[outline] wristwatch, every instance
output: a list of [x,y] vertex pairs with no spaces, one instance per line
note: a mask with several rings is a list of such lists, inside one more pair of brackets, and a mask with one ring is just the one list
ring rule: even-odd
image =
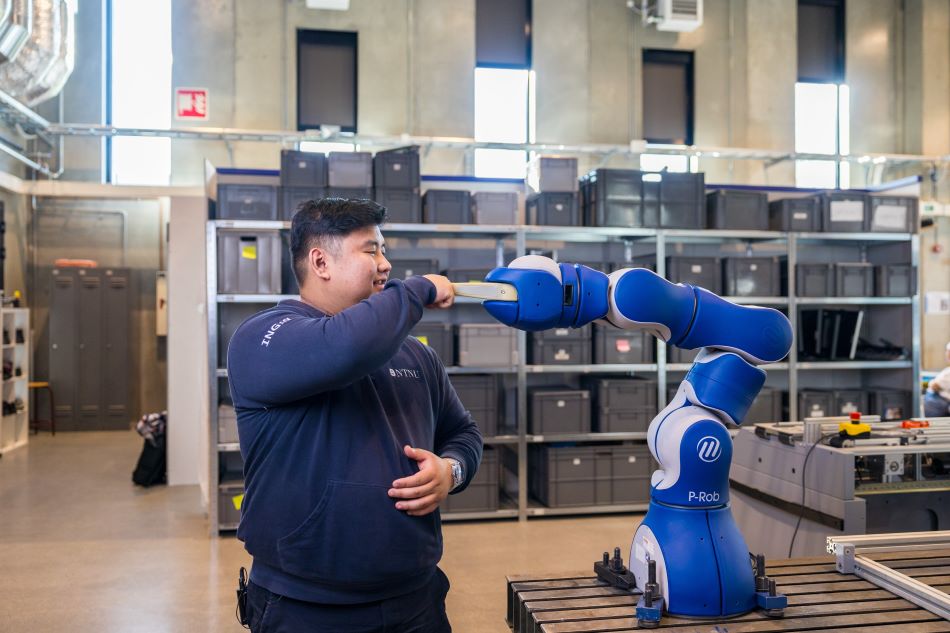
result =
[[448,456],[446,459],[449,463],[451,467],[451,471],[453,480],[453,484],[451,490],[453,491],[463,483],[464,477],[462,466],[460,462],[454,458]]

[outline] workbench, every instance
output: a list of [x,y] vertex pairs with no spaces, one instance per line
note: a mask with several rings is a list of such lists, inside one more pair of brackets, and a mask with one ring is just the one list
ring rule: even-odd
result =
[[[757,611],[723,620],[698,620],[664,616],[659,628],[680,632],[695,631],[725,633],[811,631],[866,631],[874,633],[915,633],[950,632],[950,622],[858,577],[837,572],[833,556],[783,560],[767,563],[767,574],[777,580],[779,592],[788,595],[789,603],[784,618],[772,619]],[[594,577],[593,562],[590,570],[554,576],[520,575],[507,577],[508,605],[507,622],[515,633],[555,633],[636,630],[635,605],[638,597],[607,585]],[[922,552],[883,552],[868,556],[945,592],[950,591],[950,549]]]

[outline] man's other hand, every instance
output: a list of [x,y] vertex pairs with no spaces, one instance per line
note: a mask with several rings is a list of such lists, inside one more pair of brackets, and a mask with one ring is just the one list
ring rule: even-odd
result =
[[405,445],[404,454],[418,463],[419,472],[411,476],[394,481],[393,486],[388,492],[390,497],[397,499],[396,508],[405,511],[412,516],[422,516],[433,512],[447,496],[453,484],[450,462],[426,450],[415,448]]
[[448,308],[454,303],[455,293],[454,287],[450,281],[444,276],[431,274],[428,274],[423,276],[434,284],[437,292],[436,300],[427,307],[432,308]]

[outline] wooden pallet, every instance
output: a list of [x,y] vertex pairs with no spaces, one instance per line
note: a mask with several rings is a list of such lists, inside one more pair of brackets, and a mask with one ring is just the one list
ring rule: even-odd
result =
[[[664,616],[660,628],[683,633],[688,631],[724,633],[762,633],[800,631],[868,631],[874,633],[915,633],[950,632],[950,622],[862,579],[836,572],[833,558],[829,556],[779,561],[768,565],[767,574],[776,579],[780,592],[788,595],[789,603],[784,619],[772,619],[757,611],[732,618],[713,621],[701,621]],[[598,581],[590,571],[553,577],[522,575],[507,577],[508,599],[507,622],[515,633],[550,633],[624,631],[637,629],[635,610],[637,597]],[[945,592],[950,590],[950,549],[933,552],[896,552],[875,554],[873,558]]]

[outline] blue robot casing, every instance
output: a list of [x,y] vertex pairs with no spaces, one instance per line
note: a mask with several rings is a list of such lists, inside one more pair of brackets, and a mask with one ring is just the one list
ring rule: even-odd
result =
[[672,401],[650,422],[647,445],[661,467],[652,475],[650,508],[633,538],[628,564],[640,588],[646,584],[648,560],[656,560],[657,579],[669,613],[693,617],[724,617],[746,612],[756,607],[755,585],[747,546],[733,518],[728,501],[732,443],[726,426],[740,424],[765,381],[765,373],[757,365],[782,360],[791,348],[792,334],[787,317],[773,309],[735,305],[703,289],[683,284],[673,284],[646,269],[623,269],[607,275],[581,265],[559,264],[540,256],[525,256],[491,272],[485,281],[509,283],[518,289],[518,302],[487,301],[484,306],[496,319],[512,327],[532,331],[561,327],[580,327],[597,318],[622,329],[646,331],[675,346],[690,349],[703,348]]

